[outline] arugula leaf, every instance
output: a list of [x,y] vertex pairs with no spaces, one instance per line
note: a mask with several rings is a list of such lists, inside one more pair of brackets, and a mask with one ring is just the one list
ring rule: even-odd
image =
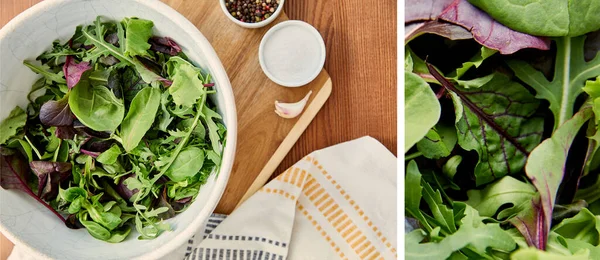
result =
[[51,81],[55,82],[59,84],[65,84],[67,83],[63,76],[64,75],[61,70],[61,72],[52,72],[47,70],[50,68],[48,65],[43,65],[39,66],[32,63],[28,61],[23,61],[23,64],[30,68],[32,71],[43,76],[49,81]]
[[577,215],[571,218],[565,219],[553,228],[552,230],[558,234],[566,238],[574,239],[583,242],[588,243],[594,246],[600,246],[600,216],[596,216],[591,213],[587,208],[583,208]]
[[524,248],[518,250],[510,256],[512,260],[589,260],[590,255],[590,251],[578,251],[575,255],[569,256],[562,255],[554,253],[550,253],[533,248]]
[[151,127],[155,119],[160,104],[161,92],[158,88],[151,87],[147,87],[138,92],[132,101],[128,112],[121,125],[121,130],[120,135],[125,152],[129,152],[139,145],[139,143],[147,132]]
[[423,189],[422,195],[424,199],[427,203],[436,221],[441,227],[444,230],[449,233],[453,233],[456,232],[456,228],[455,224],[454,213],[452,209],[443,204],[443,201],[439,190],[434,191],[427,181],[422,181]]
[[520,60],[511,60],[507,61],[508,66],[514,71],[516,76],[535,90],[537,94],[535,98],[548,100],[550,104],[550,109],[554,116],[554,131],[566,121],[573,116],[574,105],[577,97],[581,94],[586,80],[592,77],[600,75],[600,55],[597,55],[593,60],[586,62],[584,58],[584,48],[585,36],[572,38],[554,38],[557,48],[555,63],[554,74],[552,81],[548,81],[543,74],[524,61]]
[[522,85],[501,74],[495,74],[489,82],[477,89],[462,89],[453,85],[430,65],[428,65],[432,75],[450,92],[455,105],[456,121],[456,127],[458,134],[458,144],[467,151],[476,151],[480,157],[475,169],[476,186],[482,185],[508,174],[518,172],[523,168],[529,152],[540,142],[543,131],[543,119],[533,116],[538,107],[539,103]]
[[437,123],[440,117],[441,113],[440,105],[435,95],[428,84],[416,74],[405,72],[405,103],[404,108],[406,117],[405,118],[405,153],[414,145],[425,136],[429,130]]
[[101,86],[91,86],[88,78],[84,76],[72,90],[69,96],[69,105],[76,118],[88,127],[96,131],[114,131],[121,123],[123,119],[125,109],[122,100],[119,100],[108,88]]
[[10,113],[7,118],[4,119],[0,124],[0,145],[5,143],[12,137],[16,135],[19,130],[25,126],[27,120],[27,116],[26,112],[22,109],[20,107],[16,106]]
[[[506,176],[488,185],[483,190],[471,190],[467,191],[469,199],[465,203],[471,206],[478,211],[481,216],[492,217],[504,204],[511,204],[515,207],[527,201],[530,201],[535,196],[536,192],[535,188],[531,185],[520,181],[510,176]],[[509,211],[513,208],[507,208],[502,211],[505,212]],[[501,212],[499,215],[503,215]]]
[[527,1],[517,2],[509,0],[483,1],[485,0],[469,0],[469,2],[485,11],[501,23],[515,30],[533,35],[546,36],[577,36],[600,29],[600,17],[596,15],[600,10],[600,2],[592,0],[569,1],[563,0]]
[[[572,118],[567,121],[556,130],[551,138],[545,140],[531,152],[525,168],[527,175],[537,189],[540,195],[543,212],[544,223],[543,228],[547,234],[550,229],[554,205],[559,186],[563,178],[566,162],[569,150],[577,132],[594,114],[589,106],[585,107]],[[540,248],[542,249],[546,246],[542,244]]]
[[[214,119],[223,119],[220,115],[209,108],[205,104],[202,109],[201,117],[207,125],[209,132],[209,137],[211,144],[212,150],[219,156],[222,150],[220,143],[219,127],[215,123]],[[191,125],[193,126],[192,133],[195,129],[195,126]]]
[[139,56],[150,56],[147,50],[149,50],[151,46],[148,41],[152,35],[153,22],[152,21],[136,18],[124,18],[125,28],[125,49],[124,53],[130,57]]

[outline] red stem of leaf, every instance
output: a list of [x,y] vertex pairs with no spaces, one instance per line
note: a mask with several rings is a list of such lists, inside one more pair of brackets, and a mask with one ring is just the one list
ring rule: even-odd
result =
[[24,189],[23,189],[26,193],[32,197],[47,208],[57,216],[63,223],[66,221],[64,217],[43,200],[36,196],[25,182],[21,179],[13,168],[11,163],[7,161],[7,158],[5,158],[6,161],[8,166],[15,175],[17,175],[17,178]]

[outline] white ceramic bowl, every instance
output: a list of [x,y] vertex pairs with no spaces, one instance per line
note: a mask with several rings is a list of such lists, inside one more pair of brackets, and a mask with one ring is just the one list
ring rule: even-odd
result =
[[153,259],[161,257],[183,245],[206,221],[216,206],[225,188],[233,162],[236,143],[237,129],[236,109],[230,82],[220,61],[210,44],[194,25],[170,7],[156,0],[46,0],[34,6],[16,17],[0,30],[0,120],[4,119],[16,104],[24,108],[27,104],[27,94],[35,80],[40,77],[22,64],[23,60],[33,60],[45,50],[49,49],[56,38],[64,42],[72,36],[77,25],[92,23],[98,14],[112,20],[120,20],[125,17],[138,17],[151,20],[155,23],[155,34],[171,37],[180,44],[189,58],[206,71],[210,73],[216,85],[217,94],[214,98],[227,129],[227,145],[224,150],[220,172],[211,176],[208,181],[201,189],[196,201],[184,212],[169,220],[174,230],[162,234],[154,240],[137,240],[138,233],[133,231],[126,241],[114,245],[92,238],[85,229],[73,230],[68,228],[55,216],[32,198],[20,191],[0,189],[0,231],[16,244],[33,251],[34,256],[42,258],[68,259]]
[[[277,18],[282,11],[284,6],[285,0],[280,0],[280,3],[277,9],[273,14],[273,15],[263,21],[256,23],[250,23],[242,22],[231,15],[227,9],[225,5],[225,1],[230,1],[228,0],[218,0],[220,4],[222,10],[229,19],[238,25],[245,28],[260,28],[265,26],[269,24]],[[271,0],[274,1],[276,0]]]

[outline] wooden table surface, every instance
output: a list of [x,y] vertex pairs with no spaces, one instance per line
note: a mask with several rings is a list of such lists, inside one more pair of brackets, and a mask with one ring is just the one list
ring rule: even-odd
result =
[[[367,135],[374,137],[381,142],[393,153],[397,155],[397,91],[396,14],[397,2],[392,0],[377,1],[351,0],[287,0],[284,7],[289,19],[302,20],[311,24],[324,36],[327,52],[325,67],[333,80],[333,91],[328,101],[277,169],[273,177],[291,166],[297,161],[312,151]],[[0,26],[4,26],[12,18],[41,0],[0,0]],[[0,260],[5,260],[13,245],[1,235],[0,244]]]

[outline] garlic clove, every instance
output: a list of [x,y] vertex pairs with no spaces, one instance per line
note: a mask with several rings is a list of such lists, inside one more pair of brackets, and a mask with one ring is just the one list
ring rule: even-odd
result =
[[275,101],[275,113],[279,115],[280,117],[285,118],[294,118],[301,114],[305,107],[309,98],[313,91],[309,91],[307,95],[301,100],[295,103],[282,103],[278,101]]

